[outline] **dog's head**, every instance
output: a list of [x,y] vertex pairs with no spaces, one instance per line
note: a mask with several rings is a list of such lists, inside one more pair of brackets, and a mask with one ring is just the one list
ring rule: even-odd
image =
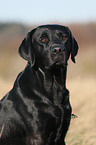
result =
[[29,32],[24,40],[23,39],[21,46],[20,44],[19,52],[21,56],[22,57],[28,61],[31,65],[37,68],[39,67],[41,68],[45,67],[44,68],[65,67],[66,67],[67,63],[68,60],[70,55],[73,62],[75,63],[75,56],[77,55],[78,49],[78,45],[76,41],[68,27],[63,26],[59,25],[43,25],[34,29],[30,32]]

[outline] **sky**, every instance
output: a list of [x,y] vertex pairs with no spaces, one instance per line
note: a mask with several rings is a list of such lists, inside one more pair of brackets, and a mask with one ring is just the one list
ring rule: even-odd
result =
[[79,23],[96,22],[96,0],[0,0],[0,22],[16,22],[28,24],[40,24],[56,22],[65,23]]

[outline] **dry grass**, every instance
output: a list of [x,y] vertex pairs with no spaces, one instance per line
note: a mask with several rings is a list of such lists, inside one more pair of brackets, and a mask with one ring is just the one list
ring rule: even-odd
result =
[[81,52],[77,58],[77,63],[76,65],[72,65],[69,63],[68,77],[67,82],[67,86],[70,91],[70,96],[71,104],[73,109],[73,113],[77,115],[78,115],[78,119],[75,119],[71,120],[71,124],[66,139],[67,145],[96,145],[96,63],[95,65],[96,59],[96,49],[90,48],[85,51]]
[[11,81],[7,81],[1,78],[0,79],[0,98],[2,98],[8,91],[9,93],[9,91],[12,87],[12,82]]
[[96,145],[96,79],[95,77],[91,78],[93,77],[89,78],[78,78],[74,80],[68,80],[68,87],[70,91],[70,97],[73,110],[73,114],[74,112],[77,116],[78,114],[78,119],[74,119],[71,121],[71,125],[68,133],[67,136],[66,140],[68,145]]

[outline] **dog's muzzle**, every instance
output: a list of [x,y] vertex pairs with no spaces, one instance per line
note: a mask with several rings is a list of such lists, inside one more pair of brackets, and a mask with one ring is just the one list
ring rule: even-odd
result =
[[67,65],[67,63],[65,61],[65,48],[63,46],[59,45],[55,45],[51,47],[51,61],[50,65],[45,67],[45,68],[50,69],[60,68],[68,66]]

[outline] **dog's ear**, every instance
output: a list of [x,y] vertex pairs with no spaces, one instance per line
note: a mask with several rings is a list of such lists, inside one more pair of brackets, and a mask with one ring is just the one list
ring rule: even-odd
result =
[[71,59],[75,64],[76,60],[75,62],[75,56],[76,56],[78,52],[78,47],[79,49],[78,44],[73,35],[72,34],[72,33],[68,27],[67,28],[67,29],[70,35],[71,39]]
[[31,32],[29,32],[22,42],[19,48],[19,53],[22,58],[28,61],[31,65],[32,66],[34,66],[35,62],[35,55],[33,50],[32,41],[32,37],[35,30],[34,28]]
[[78,47],[79,49],[78,44],[74,37],[72,36],[74,35],[71,35],[72,39],[72,43],[71,52],[71,59],[75,64],[76,60],[75,62],[75,56],[76,56],[78,52]]

